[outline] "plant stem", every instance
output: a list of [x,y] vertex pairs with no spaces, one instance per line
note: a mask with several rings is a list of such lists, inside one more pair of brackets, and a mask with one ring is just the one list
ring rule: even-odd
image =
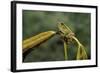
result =
[[68,59],[67,50],[67,44],[65,40],[64,43],[64,59],[67,60]]
[[76,60],[80,60],[80,49],[81,51],[80,47],[80,43],[77,38],[73,36],[72,38],[75,40],[78,45],[77,53],[76,58]]
[[[76,41],[78,45],[78,49],[77,53],[76,60],[80,60],[82,58],[83,59],[87,59],[87,54],[83,45],[79,42],[77,38],[73,36],[72,38]],[[82,53],[80,52],[82,49]]]
[[80,43],[77,38],[73,36],[72,38],[76,41],[79,46],[80,44]]

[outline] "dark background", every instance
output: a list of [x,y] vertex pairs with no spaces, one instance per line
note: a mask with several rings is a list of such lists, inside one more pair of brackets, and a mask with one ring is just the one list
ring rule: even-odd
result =
[[[58,12],[42,11],[25,10],[23,10],[23,40],[38,34],[42,32],[48,31],[50,30],[54,31],[58,31],[58,26],[57,28],[58,23],[62,22],[66,24],[67,26],[71,28],[71,29],[76,35],[76,36],[79,40],[85,47],[85,49],[88,55],[88,59],[90,59],[90,48],[91,50],[90,46],[91,34],[90,29],[91,25],[90,27],[91,22],[90,20],[91,18],[89,13],[83,13],[67,12]],[[60,37],[61,36],[57,35],[53,37],[44,43],[43,43],[40,45],[31,49],[34,49],[28,54],[26,56],[23,61],[24,62],[37,62],[42,61],[40,62],[45,61],[60,61],[64,60],[64,55],[63,42]],[[68,60],[75,60],[77,49],[77,45],[76,47],[73,43],[68,46]]]

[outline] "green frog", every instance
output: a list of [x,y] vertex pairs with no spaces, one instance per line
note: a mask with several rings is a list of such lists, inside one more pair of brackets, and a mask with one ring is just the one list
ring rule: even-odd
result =
[[71,31],[69,27],[68,27],[63,23],[61,23],[58,25],[59,33],[61,35],[65,42],[66,41],[68,43],[72,42],[72,37],[76,35]]

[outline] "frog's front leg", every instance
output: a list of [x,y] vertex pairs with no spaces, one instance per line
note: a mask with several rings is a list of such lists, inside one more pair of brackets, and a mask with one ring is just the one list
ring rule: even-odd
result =
[[68,45],[71,41],[72,43],[73,38],[71,38],[75,36],[76,35],[72,32],[64,36],[65,41],[68,42]]

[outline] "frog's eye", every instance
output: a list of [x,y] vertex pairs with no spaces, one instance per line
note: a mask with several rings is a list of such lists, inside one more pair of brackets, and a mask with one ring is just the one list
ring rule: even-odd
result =
[[64,23],[61,23],[61,25],[64,25]]

